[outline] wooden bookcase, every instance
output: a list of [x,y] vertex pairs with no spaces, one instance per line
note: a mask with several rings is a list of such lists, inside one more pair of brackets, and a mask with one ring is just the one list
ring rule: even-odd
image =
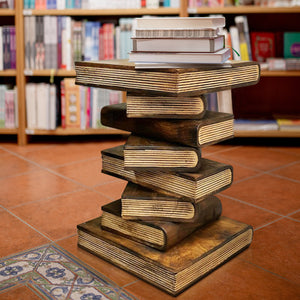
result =
[[[296,21],[300,14],[300,7],[288,7],[278,8],[249,6],[210,8],[205,7],[192,10],[188,9],[188,0],[181,0],[180,8],[138,9],[88,10],[82,9],[51,10],[23,10],[23,0],[15,1],[16,5],[15,9],[0,9],[0,19],[8,19],[16,26],[17,60],[17,69],[0,71],[0,84],[9,78],[14,79],[18,89],[18,97],[19,129],[0,129],[0,134],[10,134],[17,135],[18,145],[27,145],[29,136],[34,135],[86,135],[121,134],[125,132],[113,129],[92,129],[82,130],[57,128],[56,130],[26,130],[25,83],[33,76],[41,81],[51,76],[50,70],[33,70],[25,73],[24,24],[24,15],[60,15],[92,17],[103,18],[108,17],[119,18],[123,16],[162,15],[169,15],[185,17],[194,15],[223,14],[226,18],[226,23],[234,18],[235,15],[243,14],[248,15],[250,31],[253,27],[264,30],[271,29],[281,26],[281,30],[300,31],[300,23]],[[294,105],[298,104],[297,101],[297,84],[300,85],[300,71],[291,71],[281,72],[263,71],[261,82],[266,85],[259,89],[261,94],[258,100],[260,102],[266,101],[270,103],[271,99],[266,98],[272,88],[272,82],[282,84],[281,93],[277,99],[272,99],[278,108],[284,107],[289,100]],[[235,136],[252,137],[300,137],[300,132],[294,132],[270,131],[264,132],[256,131],[246,132],[235,132]],[[54,76],[63,78],[66,77],[75,77],[75,71],[56,70]],[[287,89],[289,90],[289,97],[294,97],[295,100],[288,99],[284,96]],[[243,103],[247,102],[252,103],[253,99],[246,98]],[[265,88],[267,92],[260,91]],[[5,25],[1,20],[0,25]],[[248,95],[253,95],[253,91]]]
[[[297,86],[300,86],[300,71],[270,71],[262,70],[261,75],[261,80],[257,85],[233,90],[233,109],[235,117],[271,118],[275,114],[300,115],[299,94]],[[249,26],[249,31],[300,31],[300,25],[299,21],[300,13],[300,7],[269,7],[247,6],[236,6],[234,7],[219,7],[215,8],[203,7],[195,9],[187,9],[187,16],[214,14],[223,14],[226,18],[226,28],[234,24],[234,17],[237,15],[247,15]],[[300,137],[300,131],[235,131],[235,137]]]

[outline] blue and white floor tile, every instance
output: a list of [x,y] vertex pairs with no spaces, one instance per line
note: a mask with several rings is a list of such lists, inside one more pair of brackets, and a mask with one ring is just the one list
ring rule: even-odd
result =
[[0,260],[0,293],[7,289],[21,284],[29,286],[42,298],[63,300],[67,299],[78,300],[132,300],[136,298],[123,290],[110,280],[103,275],[92,269],[56,245],[50,244],[7,257]]

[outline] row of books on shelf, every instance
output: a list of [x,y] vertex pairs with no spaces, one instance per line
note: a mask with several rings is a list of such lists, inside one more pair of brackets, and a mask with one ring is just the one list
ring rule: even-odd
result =
[[130,41],[132,18],[120,18],[118,27],[113,23],[101,23],[97,21],[76,21],[69,16],[25,16],[25,69],[63,69],[70,70],[74,68],[74,61],[82,61],[113,59],[123,59],[127,58],[131,45]]
[[0,0],[0,9],[3,8],[9,9],[13,9],[15,6],[15,0]]
[[26,84],[26,107],[27,129],[32,129],[55,130],[59,125],[63,128],[74,128],[84,130],[88,128],[98,128],[102,127],[100,120],[100,111],[103,106],[122,102],[122,93],[119,91],[106,90],[98,88],[87,87],[75,85],[75,78],[66,78],[61,81],[59,86],[54,84],[42,83],[30,83]]
[[102,1],[96,0],[24,0],[24,9],[129,9],[148,8],[171,7],[178,8],[181,0],[100,0]]
[[267,120],[243,119],[238,119],[234,121],[234,130],[237,131],[292,131],[299,131],[300,129],[300,116],[293,116],[289,117],[281,116],[283,117],[279,117],[276,119]]
[[0,86],[0,128],[17,128],[18,126],[18,108],[17,91],[16,87],[11,86],[2,84]]
[[0,70],[11,69],[15,69],[16,67],[16,35],[15,26],[0,26]]
[[194,12],[195,9],[203,7],[225,7],[229,6],[250,5],[258,6],[277,7],[289,7],[298,6],[300,5],[300,1],[298,0],[189,0],[188,3],[188,8],[190,12]]

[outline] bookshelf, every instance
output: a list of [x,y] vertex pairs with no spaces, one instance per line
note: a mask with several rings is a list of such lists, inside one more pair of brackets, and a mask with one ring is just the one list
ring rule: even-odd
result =
[[[262,119],[263,117],[270,118],[274,115],[278,115],[281,113],[285,115],[300,115],[299,102],[298,104],[299,95],[297,87],[300,83],[300,71],[276,71],[262,70],[260,83],[254,87],[247,87],[239,91],[233,89],[233,109],[235,117],[247,118],[247,113],[249,113],[248,118],[254,118]],[[226,28],[234,24],[234,17],[238,15],[246,15],[248,20],[249,27],[249,31],[300,31],[299,17],[300,15],[300,6],[288,7],[277,7],[255,6],[247,5],[249,6],[240,6],[218,7],[212,8],[208,7],[192,8],[187,8],[187,16],[199,15],[200,16],[210,14],[223,14],[226,18]],[[235,137],[285,137],[289,138],[294,137],[300,137],[300,131],[270,131],[250,130],[248,131],[235,131]]]
[[[9,78],[15,81],[18,91],[18,113],[19,128],[15,129],[0,128],[0,134],[8,134],[17,135],[17,141],[19,145],[27,145],[30,135],[85,135],[124,134],[124,132],[119,130],[113,130],[106,128],[81,130],[56,128],[56,130],[26,130],[26,123],[25,88],[26,82],[31,80],[38,81],[48,80],[52,75],[56,78],[75,77],[75,70],[25,70],[25,59],[24,55],[25,51],[24,40],[24,16],[32,15],[37,16],[44,16],[48,15],[57,16],[69,16],[96,19],[106,18],[115,19],[123,17],[136,17],[144,15],[169,15],[185,17],[194,15],[223,14],[226,18],[226,23],[231,22],[235,15],[248,15],[250,32],[254,26],[255,29],[274,29],[279,26],[286,31],[300,31],[300,23],[298,22],[300,11],[300,7],[262,7],[252,6],[218,7],[213,8],[207,7],[203,7],[195,9],[188,8],[188,0],[180,0],[180,8],[136,9],[111,9],[99,10],[77,9],[49,10],[23,9],[23,1],[15,1],[15,9],[0,9],[0,19],[10,19],[16,28],[17,58],[17,66],[16,70],[8,70],[0,71],[0,84]],[[277,108],[284,107],[288,99],[284,97],[285,91],[289,90],[288,94],[288,98],[293,97],[297,99],[297,84],[300,84],[300,71],[267,71],[263,70],[261,74],[261,81],[266,90],[262,92],[262,88],[257,90],[261,93],[261,98],[256,101],[267,102],[271,106],[271,99],[265,100],[265,96],[269,95],[270,85],[281,83],[281,95],[275,100]],[[296,131],[292,132],[282,132],[241,131],[235,132],[235,136],[244,137],[299,137],[300,133]],[[296,100],[292,100],[289,106],[292,111],[292,106],[297,104]],[[237,98],[241,95],[232,95]],[[247,101],[253,101],[253,99],[247,99]],[[5,22],[1,20],[0,25]],[[249,95],[254,95],[252,91]]]

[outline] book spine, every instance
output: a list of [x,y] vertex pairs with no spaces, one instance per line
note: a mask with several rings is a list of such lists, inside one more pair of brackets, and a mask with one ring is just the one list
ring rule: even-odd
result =
[[3,61],[4,63],[3,50],[3,45],[4,47],[3,38],[3,27],[0,26],[0,70],[3,70],[4,68]]
[[61,126],[64,130],[66,127],[66,107],[65,90],[65,83],[63,79],[60,84],[60,89],[61,107]]

